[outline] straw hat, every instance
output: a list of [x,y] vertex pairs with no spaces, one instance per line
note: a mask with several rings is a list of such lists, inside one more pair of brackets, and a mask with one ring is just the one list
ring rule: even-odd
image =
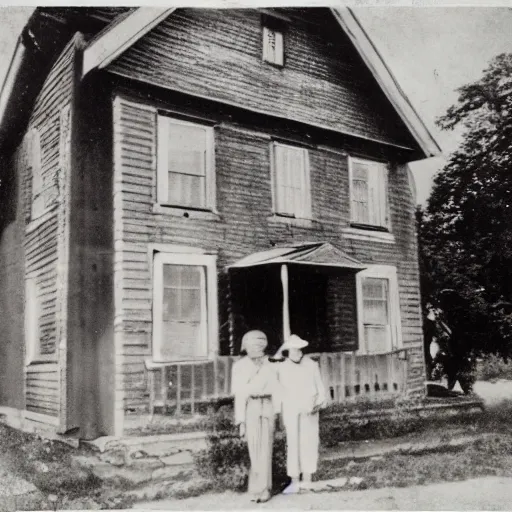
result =
[[281,350],[286,350],[295,348],[296,349],[302,349],[308,346],[310,344],[309,343],[298,336],[293,334],[287,339],[283,345],[282,344]]

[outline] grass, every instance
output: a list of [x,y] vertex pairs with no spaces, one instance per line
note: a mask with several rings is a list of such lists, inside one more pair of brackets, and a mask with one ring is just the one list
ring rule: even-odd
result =
[[[324,426],[322,434],[324,449],[343,441],[393,438],[406,434],[421,442],[441,435],[446,441],[461,435],[496,434],[464,447],[453,447],[413,454],[396,454],[356,461],[322,461],[316,479],[357,476],[364,478],[363,487],[405,486],[443,481],[454,481],[489,475],[512,476],[512,428],[509,421],[512,416],[512,401],[505,401],[498,406],[489,408],[482,414],[470,416],[464,415],[446,418],[410,419],[398,412],[390,418],[365,423],[348,425],[343,417],[333,419],[331,427]],[[9,510],[44,510],[90,508],[130,508],[133,498],[126,498],[127,487],[122,482],[102,482],[89,471],[73,464],[72,455],[88,455],[91,450],[84,447],[76,449],[58,441],[45,440],[35,435],[24,433],[0,424],[0,448],[2,468],[34,484],[41,491],[27,502],[19,501]],[[232,447],[232,453],[218,447],[216,472],[211,479],[186,483],[182,486],[162,486],[162,491],[154,498],[185,498],[210,492],[221,492],[238,486],[236,481],[243,482],[245,469],[240,466],[242,447],[235,443]],[[281,446],[276,455],[274,469],[277,475],[285,465],[284,450]],[[238,466],[239,475],[231,474],[227,469]],[[4,510],[0,502],[0,512]]]
[[15,508],[19,510],[27,509],[52,510],[59,508],[77,508],[79,504],[89,504],[88,508],[125,508],[130,504],[122,496],[124,490],[121,485],[117,488],[111,484],[107,485],[95,476],[88,470],[73,464],[72,455],[87,455],[91,451],[85,448],[76,449],[62,442],[43,439],[36,435],[22,432],[0,423],[0,449],[2,466],[13,474],[35,485],[39,492],[17,501]]
[[347,477],[356,476],[365,479],[361,488],[404,487],[442,482],[457,481],[486,476],[512,476],[512,435],[502,435],[492,439],[478,440],[474,444],[464,447],[441,448],[435,451],[412,455],[392,454],[387,456],[372,458],[358,462],[352,461],[342,464],[338,461],[324,462],[316,476],[320,480],[341,477]]

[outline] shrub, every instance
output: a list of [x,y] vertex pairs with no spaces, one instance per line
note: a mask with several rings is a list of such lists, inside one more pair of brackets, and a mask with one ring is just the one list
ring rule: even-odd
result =
[[[215,489],[219,491],[229,489],[241,492],[247,489],[250,460],[246,441],[240,438],[233,422],[232,409],[227,407],[222,407],[216,412],[209,415],[205,423],[205,428],[207,432],[207,448],[196,455],[196,465],[200,476],[211,481]],[[273,464],[273,479],[275,488],[280,488],[286,479],[286,443],[282,432],[277,431],[274,439]]]
[[477,365],[477,379],[485,381],[502,378],[512,380],[512,363],[504,361],[502,357],[492,354],[484,357]]

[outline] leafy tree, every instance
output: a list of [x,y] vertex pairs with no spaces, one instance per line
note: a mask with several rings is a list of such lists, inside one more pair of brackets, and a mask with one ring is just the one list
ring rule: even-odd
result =
[[465,301],[466,307],[457,312],[455,321],[463,333],[465,354],[495,353],[505,358],[512,354],[512,316],[506,304],[512,301],[512,54],[502,54],[493,59],[478,81],[460,88],[458,100],[437,123],[444,131],[460,127],[464,130],[462,144],[450,157],[445,167],[437,176],[425,211],[419,210],[417,216],[420,244],[420,261],[424,300],[438,305],[440,291],[445,288],[455,289]]

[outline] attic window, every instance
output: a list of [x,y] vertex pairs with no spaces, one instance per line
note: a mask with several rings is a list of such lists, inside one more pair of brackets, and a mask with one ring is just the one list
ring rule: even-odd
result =
[[281,19],[266,15],[262,15],[262,37],[263,59],[266,62],[280,67],[284,66],[284,42],[285,22]]

